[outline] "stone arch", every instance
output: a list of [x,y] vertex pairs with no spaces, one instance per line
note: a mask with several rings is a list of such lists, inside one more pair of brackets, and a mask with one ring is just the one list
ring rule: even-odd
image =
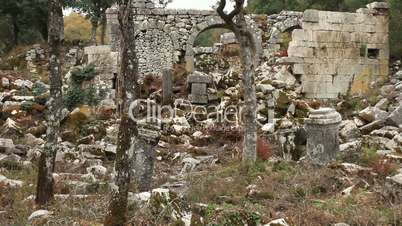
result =
[[[190,34],[188,38],[185,51],[185,55],[186,69],[190,72],[194,71],[194,59],[195,53],[193,49],[194,43],[197,37],[203,32],[210,29],[219,28],[227,28],[227,26],[223,20],[218,16],[207,17],[205,21],[196,25],[191,29]],[[257,57],[258,62],[262,53],[262,31],[259,30],[252,20],[249,20],[252,29],[254,34],[254,41],[256,45],[256,49],[255,49]]]
[[295,17],[291,17],[278,22],[273,25],[270,31],[270,37],[268,41],[267,48],[270,54],[274,53],[279,50],[280,50],[281,46],[280,47],[281,42],[281,38],[280,37],[282,33],[296,29],[300,28],[302,27],[302,23],[301,18]]

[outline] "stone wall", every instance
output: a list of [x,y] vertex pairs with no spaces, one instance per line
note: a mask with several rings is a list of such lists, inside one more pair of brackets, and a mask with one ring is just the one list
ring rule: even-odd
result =
[[[135,14],[136,35],[137,35],[136,43],[138,48],[138,54],[140,65],[140,71],[141,75],[148,74],[158,75],[166,67],[170,68],[174,64],[182,61],[186,62],[188,71],[194,71],[194,56],[196,53],[193,49],[195,41],[199,34],[206,30],[214,28],[224,28],[225,24],[215,11],[201,10],[181,10],[157,8],[149,2],[145,1],[134,5],[133,9]],[[112,8],[107,11],[109,36],[111,39],[112,51],[118,51],[119,47],[119,34],[117,15],[117,8]],[[257,46],[256,51],[258,58],[262,55],[262,38],[263,32],[261,28],[265,24],[259,24],[259,20],[256,19],[257,15],[250,15],[247,18],[255,36],[254,37]]]
[[106,90],[111,90],[113,87],[113,82],[114,74],[117,74],[119,70],[118,65],[118,60],[119,56],[118,52],[112,52],[111,48],[108,44],[103,46],[89,46],[84,49],[85,56],[87,57],[87,64],[94,64],[96,67],[97,75],[95,78],[94,83],[99,89]]
[[352,94],[360,93],[365,94],[370,92],[370,87],[371,83],[382,80],[388,75],[389,57],[389,25],[388,6],[386,3],[371,3],[366,8],[360,9],[355,13],[332,12],[312,10],[305,11],[303,15],[302,29],[294,30],[292,36],[288,51],[288,58],[281,61],[293,64],[293,73],[301,76],[304,92],[308,98],[335,98],[340,94],[347,94],[350,89]]

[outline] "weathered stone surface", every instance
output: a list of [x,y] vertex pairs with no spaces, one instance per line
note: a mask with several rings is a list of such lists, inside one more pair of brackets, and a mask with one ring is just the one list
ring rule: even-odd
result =
[[8,153],[12,151],[15,147],[15,146],[12,139],[8,139],[0,138],[0,152],[3,153]]
[[1,84],[3,88],[8,88],[10,84],[10,82],[8,78],[4,77],[1,79]]
[[303,89],[308,98],[332,99],[345,94],[349,91],[353,94],[363,93],[367,94],[371,91],[370,87],[371,83],[380,80],[384,80],[388,74],[389,69],[388,64],[389,54],[388,25],[389,21],[387,16],[388,10],[383,6],[369,5],[367,11],[371,11],[370,16],[359,12],[353,13],[334,12],[313,10],[306,10],[303,15],[302,29],[297,29],[292,32],[292,40],[289,44],[287,63],[293,59],[293,73],[301,76]]
[[324,165],[336,158],[339,151],[339,140],[338,136],[339,124],[342,119],[340,114],[333,109],[327,108],[321,108],[321,109],[312,111],[308,119],[305,120],[305,125],[307,133],[307,156],[309,160],[315,164],[320,165]]
[[21,137],[22,136],[23,136],[21,129],[21,128],[15,121],[10,118],[9,117],[0,129],[0,137],[7,138],[16,139]]
[[398,126],[402,124],[402,104],[400,104],[400,105],[396,110],[391,113],[387,119],[387,123],[391,125]]
[[223,44],[231,44],[238,43],[237,39],[236,38],[234,33],[230,32],[231,33],[225,33],[220,36],[220,42]]
[[271,94],[275,89],[272,85],[266,84],[259,84],[256,86],[256,90],[259,91],[260,91],[265,94]]
[[289,224],[287,223],[285,219],[281,218],[282,219],[277,219],[270,222],[269,223],[264,225],[265,226],[289,226]]
[[170,104],[173,100],[173,74],[171,70],[170,69],[166,69],[163,71],[162,80],[162,99],[164,104]]
[[13,83],[16,87],[21,88],[25,88],[32,89],[33,85],[34,84],[30,81],[28,80],[24,80],[18,79],[13,82]]
[[34,212],[28,217],[28,221],[30,221],[30,222],[38,219],[39,218],[46,218],[52,214],[53,213],[47,210],[38,210]]
[[388,114],[387,112],[379,109],[375,107],[369,107],[359,112],[359,116],[363,119],[368,122],[372,122],[378,120],[383,120],[387,118]]
[[355,123],[351,120],[346,120],[348,121],[343,121],[340,126],[341,127],[340,134],[341,138],[346,141],[350,141],[355,139],[361,136],[360,130],[358,128]]
[[195,104],[207,104],[208,102],[208,94],[207,92],[208,84],[212,83],[212,82],[211,78],[207,75],[203,73],[199,72],[195,72],[189,76],[187,80],[188,86],[189,86],[191,90],[191,94],[189,96],[190,101]]
[[[174,63],[179,63],[183,57],[187,64],[186,68],[190,72],[194,71],[194,60],[195,52],[193,48],[196,39],[200,33],[207,29],[222,25],[224,23],[215,11],[163,9],[157,7],[143,8],[149,4],[142,4],[134,3],[139,6],[134,8],[135,14],[134,21],[136,25],[136,43],[139,62],[139,70],[141,76],[148,74],[159,75],[164,68],[171,68]],[[110,42],[112,47],[112,51],[119,51],[119,31],[118,26],[117,9],[107,11]],[[263,48],[261,22],[256,15],[247,15],[247,21],[251,26],[249,27],[253,30],[254,40],[257,46],[257,55],[262,57]]]
[[378,129],[383,128],[381,127],[385,126],[385,120],[377,120],[375,121],[370,123],[361,127],[360,126],[361,133],[365,135],[370,133],[375,130]]
[[98,165],[93,166],[89,167],[86,169],[88,173],[92,174],[99,177],[104,177],[107,173],[107,168],[103,167],[105,166]]
[[1,185],[11,188],[18,188],[22,187],[24,183],[22,182],[24,181],[16,180],[9,179],[2,175],[0,175],[0,185]]

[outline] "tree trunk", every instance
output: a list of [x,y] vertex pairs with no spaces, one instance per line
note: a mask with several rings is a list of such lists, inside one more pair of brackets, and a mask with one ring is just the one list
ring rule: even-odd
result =
[[93,45],[97,45],[97,32],[98,24],[98,20],[97,18],[93,18],[92,20],[91,18],[91,31],[90,44]]
[[136,91],[138,88],[137,84],[138,64],[135,51],[133,14],[130,7],[132,0],[118,0],[119,10],[118,17],[120,26],[121,44],[121,65],[120,72],[118,76],[118,101],[122,107],[121,120],[119,130],[115,168],[116,173],[115,184],[112,190],[111,199],[104,223],[105,226],[121,226],[126,225],[127,199],[131,175],[131,163],[134,153],[134,141],[137,135],[136,124],[129,116],[129,106],[137,97]]
[[106,41],[105,43],[106,37],[106,33],[107,19],[105,11],[103,14],[102,12],[101,23],[101,41],[100,39],[101,45],[105,45]]
[[11,17],[12,22],[13,26],[13,45],[16,46],[18,45],[19,41],[18,42],[19,36],[19,31],[18,20],[18,16],[17,14],[13,14]]
[[48,102],[48,115],[47,122],[48,126],[45,146],[41,156],[38,168],[39,168],[37,186],[36,204],[41,206],[46,204],[53,199],[53,174],[56,156],[58,148],[58,140],[59,132],[62,107],[63,107],[62,96],[62,83],[60,57],[60,49],[62,45],[64,28],[63,21],[62,4],[62,0],[49,0],[49,9],[48,26],[49,30],[48,34],[49,56],[49,70],[50,92],[50,98]]
[[257,110],[256,103],[255,75],[255,69],[251,43],[248,36],[243,32],[245,31],[240,31],[238,38],[241,48],[241,59],[243,66],[243,75],[242,79],[244,92],[244,121],[245,125],[244,132],[244,140],[243,161],[252,162],[256,162],[256,147],[257,137],[256,114]]
[[237,18],[237,22],[239,26],[239,30],[235,32],[236,36],[240,43],[240,50],[241,60],[243,67],[243,75],[242,79],[244,92],[244,99],[245,103],[244,112],[244,121],[245,125],[244,132],[244,142],[243,161],[252,162],[256,162],[256,147],[257,137],[256,114],[257,110],[256,101],[255,76],[255,63],[253,50],[255,49],[254,43],[252,35],[247,26],[246,20],[244,16],[244,11],[241,11]]
[[[235,6],[232,12],[228,14],[224,12],[226,4],[226,0],[220,0],[217,11],[220,16],[234,33],[240,44],[240,52],[243,69],[243,75],[242,79],[244,92],[244,100],[245,104],[242,117],[244,121],[244,136],[243,157],[243,161],[247,163],[254,163],[256,160],[257,125],[256,116],[257,106],[256,102],[255,79],[255,48],[256,50],[254,39],[251,31],[249,30],[245,16],[244,4],[245,0],[235,0]],[[233,20],[236,15],[236,19],[234,22]]]

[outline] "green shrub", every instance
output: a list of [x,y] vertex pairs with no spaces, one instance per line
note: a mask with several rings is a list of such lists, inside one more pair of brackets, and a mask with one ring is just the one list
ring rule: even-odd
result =
[[[76,68],[71,71],[71,77],[72,83],[66,92],[64,98],[65,105],[68,109],[72,109],[80,105],[85,104],[90,106],[94,106],[98,104],[101,98],[100,93],[98,94],[97,90],[93,85],[85,89],[81,88],[83,81],[89,81],[94,78],[97,74],[95,67],[92,63],[83,68]],[[101,93],[104,95],[104,92]]]
[[72,109],[77,106],[84,103],[84,99],[85,99],[83,91],[79,87],[75,86],[69,88],[66,93],[64,97],[65,106],[69,109]]
[[21,110],[27,112],[31,112],[33,108],[33,106],[35,103],[31,101],[23,101],[21,104]]
[[102,97],[98,94],[96,88],[92,86],[84,90],[77,86],[72,86],[72,87],[68,89],[64,96],[64,102],[66,107],[71,110],[72,109],[80,105],[85,104],[90,106],[94,106],[98,104]]
[[96,76],[97,73],[96,72],[95,66],[94,64],[90,64],[83,68],[76,68],[71,71],[71,78],[73,82],[77,85],[81,85],[83,81],[88,81],[92,79]]
[[45,84],[40,82],[36,82],[32,87],[32,93],[34,96],[38,96],[47,92],[48,90],[48,89]]

